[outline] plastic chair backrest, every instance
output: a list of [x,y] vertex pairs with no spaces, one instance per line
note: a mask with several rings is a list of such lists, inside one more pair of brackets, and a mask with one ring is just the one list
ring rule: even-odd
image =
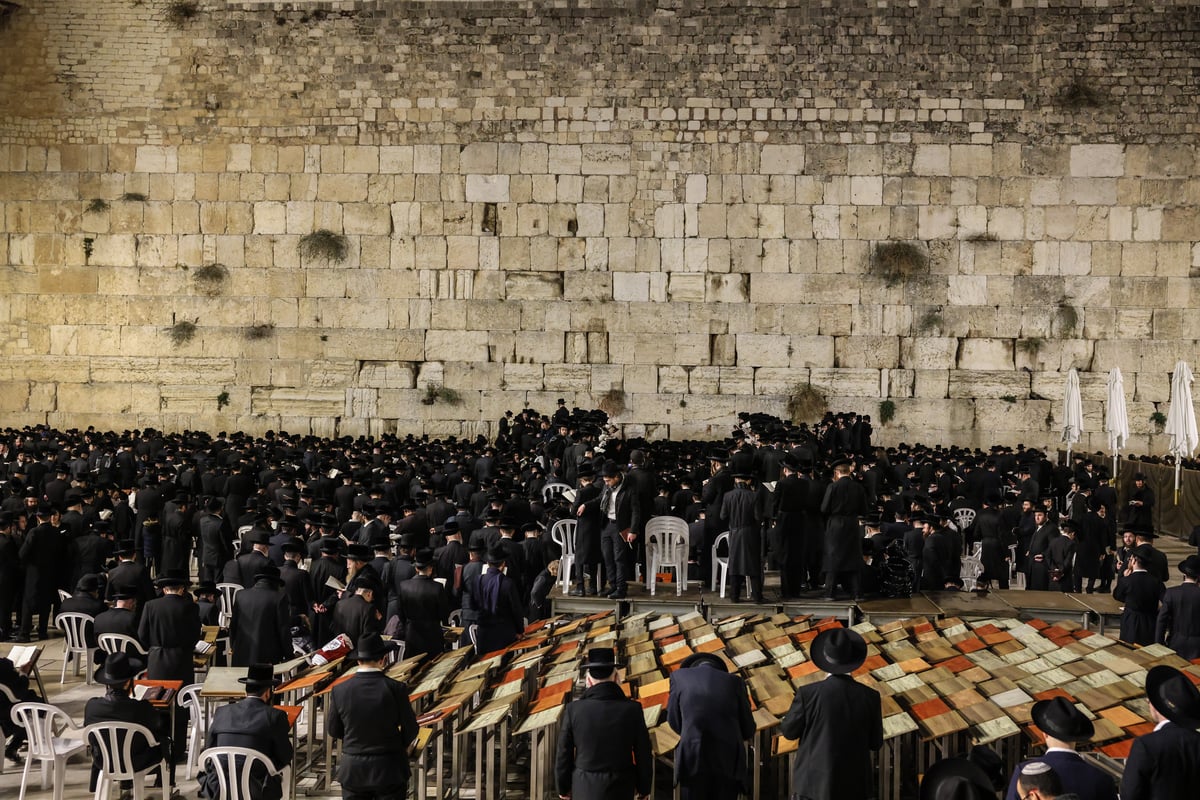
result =
[[960,508],[953,511],[954,518],[960,532],[964,531],[972,525],[976,517],[976,511],[971,508]]
[[94,618],[82,612],[62,612],[55,619],[55,623],[64,633],[67,646],[71,651],[87,651],[87,628],[94,624]]
[[111,780],[133,780],[140,771],[134,769],[132,750],[135,736],[142,735],[151,747],[156,746],[158,742],[153,733],[146,727],[135,723],[115,721],[106,721],[89,724],[83,728],[83,736],[92,748],[93,752],[100,754],[102,763],[101,770]]
[[651,546],[652,540],[659,549],[658,554],[659,561],[663,563],[674,563],[680,561],[686,561],[689,536],[688,525],[682,518],[671,516],[657,516],[647,521],[645,529],[647,548]]
[[554,543],[560,545],[562,556],[573,556],[575,552],[577,521],[570,519],[565,519],[555,522],[550,531],[550,538]]
[[137,640],[127,634],[115,633],[105,633],[98,636],[97,641],[98,647],[106,653],[110,654],[120,652],[145,656],[147,652]]
[[216,586],[219,592],[218,602],[219,614],[223,627],[227,626],[232,617],[233,606],[236,598],[236,594],[244,588],[241,585],[233,583],[218,583]]
[[253,766],[257,763],[261,763],[269,776],[278,776],[280,772],[262,752],[250,748],[229,746],[208,748],[201,755],[201,766],[207,771],[210,765],[217,776],[219,788],[217,800],[250,800],[251,796],[250,780]]
[[[725,531],[717,536],[714,541],[713,548],[713,559],[719,563],[727,563],[729,558],[728,551],[730,535],[730,531]],[[724,544],[727,553],[723,556],[717,555],[719,549]]]
[[554,500],[560,499],[564,492],[572,488],[569,484],[558,482],[552,482],[543,486],[541,494],[542,494],[543,503],[548,503]]
[[54,740],[56,736],[55,722],[60,721],[65,722],[65,728],[76,731],[81,730],[64,710],[52,705],[36,702],[22,702],[15,705],[11,711],[12,720],[26,730],[31,755],[35,758],[51,759],[55,757]]

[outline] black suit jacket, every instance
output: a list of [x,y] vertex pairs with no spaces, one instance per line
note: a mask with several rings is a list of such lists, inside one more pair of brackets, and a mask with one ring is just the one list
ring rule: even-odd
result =
[[1195,796],[1200,780],[1200,733],[1169,722],[1160,730],[1141,736],[1134,741],[1123,772],[1120,793],[1121,800],[1178,800]]
[[[134,699],[125,695],[107,693],[103,696],[90,698],[85,707],[84,724],[89,725],[98,722],[114,721],[142,725],[153,733],[159,744],[153,747],[141,736],[135,737],[132,747],[132,758],[135,769],[143,769],[159,762],[167,750],[166,745],[169,741],[169,732],[166,728],[166,715],[161,714],[147,701]],[[93,760],[93,769],[102,769],[102,762],[97,748]],[[118,736],[121,743],[126,733]]]
[[292,655],[290,629],[290,609],[287,597],[269,580],[263,580],[251,587],[238,592],[235,599],[229,630],[230,634],[230,645],[233,651],[232,666],[248,666],[254,663],[280,663]]
[[587,689],[577,700],[568,704],[562,713],[555,768],[559,795],[570,795],[573,800],[605,800],[609,798],[630,798],[633,794],[648,795],[651,789],[653,762],[648,734],[641,707],[635,702],[626,698],[618,685],[612,682],[604,682]]
[[127,609],[113,608],[96,615],[93,627],[94,635],[98,638],[101,634],[110,633],[124,634],[132,637],[137,641],[138,633],[136,617],[134,611]]
[[[293,751],[286,713],[265,703],[259,697],[248,697],[239,702],[218,707],[209,725],[205,747],[246,747],[263,753],[277,770],[292,762]],[[251,772],[251,800],[282,800],[282,776],[267,777],[265,769],[257,765]]]
[[1200,585],[1193,583],[1185,583],[1166,589],[1158,614],[1155,642],[1168,645],[1184,658],[1190,660],[1200,658]]
[[675,752],[675,782],[686,784],[697,778],[703,780],[714,776],[741,781],[745,789],[749,790],[745,741],[755,733],[755,725],[750,708],[746,687],[742,678],[701,663],[687,669],[680,669],[671,675],[668,708],[668,723],[681,736]]
[[441,627],[449,615],[450,607],[448,595],[442,585],[429,577],[418,575],[400,586],[399,618],[402,623],[406,645],[405,659],[419,654],[436,655],[444,651],[444,639]]
[[124,587],[133,589],[137,595],[137,600],[140,607],[155,597],[155,592],[148,568],[143,564],[133,561],[123,561],[108,571],[108,582],[106,590],[106,599],[112,601],[116,587]]
[[845,675],[831,675],[823,680],[803,686],[798,690],[780,729],[784,736],[800,742],[794,768],[792,789],[793,795],[814,800],[865,800],[874,796],[874,784],[870,753],[882,746],[883,736],[880,694]]
[[343,787],[359,789],[391,787],[406,784],[410,773],[406,749],[417,735],[418,725],[409,700],[407,687],[377,671],[359,672],[350,679],[334,687],[331,694],[327,718],[328,734],[334,738],[343,740],[343,755],[338,767],[338,778]]
[[198,605],[187,595],[165,595],[149,602],[145,607],[138,628],[138,639],[148,650],[147,678],[154,680],[182,680],[186,685],[195,682],[193,655],[196,642],[202,637]]

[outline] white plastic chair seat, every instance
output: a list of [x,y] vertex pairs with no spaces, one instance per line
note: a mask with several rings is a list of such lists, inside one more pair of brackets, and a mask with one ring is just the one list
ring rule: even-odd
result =
[[132,781],[134,800],[144,800],[144,778],[155,769],[159,770],[162,787],[170,787],[166,758],[137,771],[133,768],[132,747],[136,737],[141,736],[153,747],[159,744],[153,733],[144,726],[128,722],[106,721],[87,725],[82,730],[83,736],[101,760],[101,767],[94,800],[106,800],[113,782]]
[[[24,800],[30,772],[34,760],[41,761],[41,789],[45,791],[48,787],[50,767],[53,766],[53,778],[54,800],[62,800],[65,778],[66,761],[72,756],[85,750],[87,745],[82,736],[81,730],[64,711],[52,705],[33,702],[22,702],[13,706],[11,712],[12,720],[27,731],[27,753],[20,786],[19,800]],[[74,735],[63,736],[63,732]]]
[[245,587],[234,583],[217,583],[216,587],[219,593],[218,599],[219,611],[219,626],[222,628],[227,628],[232,618],[232,611],[236,595],[240,591]]
[[570,590],[572,572],[576,565],[576,557],[575,553],[577,521],[572,519],[563,519],[554,523],[550,530],[550,539],[561,548],[559,579],[564,593]]
[[207,771],[211,767],[218,777],[219,792],[217,800],[248,800],[251,796],[250,780],[252,767],[257,763],[262,764],[269,776],[278,776],[282,774],[263,753],[249,748],[228,746],[208,748],[201,755],[201,766]]
[[976,587],[978,577],[983,573],[984,568],[980,559],[971,557],[964,557],[961,562],[960,577],[963,583],[963,591],[973,591]]
[[726,587],[728,576],[728,569],[729,559],[728,555],[722,556],[718,555],[719,549],[723,544],[728,554],[730,531],[725,531],[717,536],[712,547],[711,561],[712,565],[711,586],[719,587],[719,597],[723,599],[726,595]]
[[81,612],[62,612],[55,617],[55,626],[62,630],[66,639],[60,684],[64,683],[68,661],[73,661],[73,674],[78,676],[82,664],[84,669],[85,680],[88,685],[92,684],[91,657],[93,649],[87,645],[88,630],[94,623],[94,617]]
[[652,517],[646,524],[645,532],[647,557],[647,589],[653,596],[656,591],[657,575],[660,571],[668,569],[674,570],[675,584],[678,596],[682,594],[687,581],[687,561],[689,542],[688,525],[682,518],[671,516]]
[[99,649],[108,654],[113,654],[119,652],[124,652],[128,654],[136,654],[144,657],[148,655],[148,651],[134,638],[126,634],[116,633],[105,633],[98,636],[97,642]]

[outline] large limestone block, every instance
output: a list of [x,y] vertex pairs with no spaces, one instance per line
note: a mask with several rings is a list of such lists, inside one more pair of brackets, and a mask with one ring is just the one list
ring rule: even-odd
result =
[[1030,377],[1028,373],[1021,371],[993,371],[960,369],[950,373],[948,390],[950,398],[998,398],[1009,396],[1020,398],[1029,397]]
[[900,350],[900,364],[906,368],[918,370],[938,370],[953,369],[956,365],[959,342],[957,338],[951,337],[934,338],[930,337],[915,337],[902,339]]
[[681,366],[664,366],[659,368],[658,375],[658,392],[664,394],[684,394],[688,393],[689,370]]
[[1010,370],[1014,368],[1012,339],[966,339],[962,341],[958,356],[957,365],[960,369],[971,370]]
[[[705,300],[710,303],[742,303],[747,302],[752,276],[741,274],[709,274],[706,290]],[[760,276],[753,276],[754,280]]]
[[790,365],[791,353],[791,342],[789,337],[783,336],[751,334],[738,334],[736,340],[737,364],[741,366],[758,367],[786,367]]
[[759,171],[766,175],[775,175],[802,174],[805,170],[805,147],[801,145],[787,145],[770,144],[763,145],[759,161]]
[[896,402],[895,417],[888,427],[911,431],[942,431],[973,428],[976,420],[975,403],[968,400],[961,400],[926,398],[914,398]]
[[631,161],[631,149],[629,145],[609,144],[583,144],[582,149],[582,158],[580,170],[583,174],[604,175],[625,175],[630,173]]
[[1113,144],[1090,144],[1070,146],[1070,174],[1074,177],[1120,177],[1124,175],[1125,149],[1123,145]]
[[785,395],[791,392],[795,386],[807,383],[809,378],[807,369],[764,367],[755,369],[754,380],[754,390],[757,395]]
[[586,364],[545,364],[544,369],[544,387],[545,391],[578,392],[586,392],[590,390],[591,382],[591,367]]
[[537,300],[560,299],[563,295],[563,273],[539,272],[508,272],[505,277],[505,293],[508,300]]
[[544,385],[544,368],[542,364],[525,364],[505,363],[504,367],[503,388],[510,390],[541,391]]
[[486,361],[488,356],[488,333],[483,331],[427,330],[425,334],[425,358],[429,360],[444,361]]
[[836,369],[814,368],[809,371],[812,385],[822,390],[830,397],[863,398],[879,398],[881,387],[880,371],[876,369]]
[[835,338],[835,366],[841,368],[893,368],[899,365],[899,338],[892,336],[840,336]]
[[480,175],[472,174],[466,176],[466,202],[485,203],[505,203],[510,201],[510,180],[508,175]]
[[799,335],[790,337],[789,347],[790,359],[788,366],[792,368],[833,367],[835,363],[836,345],[834,336],[825,335]]

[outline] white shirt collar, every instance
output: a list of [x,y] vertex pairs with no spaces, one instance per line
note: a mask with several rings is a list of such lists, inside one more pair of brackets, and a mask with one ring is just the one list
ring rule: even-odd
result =
[[1160,730],[1164,727],[1169,724],[1170,720],[1162,720],[1155,726],[1154,731],[1156,732]]

